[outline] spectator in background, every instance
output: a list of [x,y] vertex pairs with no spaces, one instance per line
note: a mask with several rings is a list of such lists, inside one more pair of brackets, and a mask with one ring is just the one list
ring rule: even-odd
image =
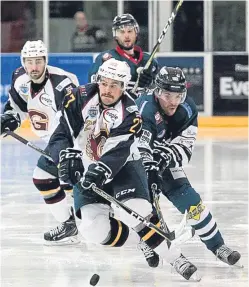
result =
[[101,46],[107,42],[107,38],[105,32],[98,27],[95,26],[89,27],[87,21],[86,17],[84,12],[80,11],[79,11],[75,13],[74,17],[76,24],[76,29],[72,37],[71,43],[72,45],[72,52],[97,52],[102,51]]

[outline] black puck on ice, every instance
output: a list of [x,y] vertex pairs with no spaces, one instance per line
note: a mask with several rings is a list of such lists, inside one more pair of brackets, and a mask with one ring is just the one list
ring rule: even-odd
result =
[[90,281],[90,285],[94,286],[99,282],[100,276],[98,274],[94,274],[91,278]]

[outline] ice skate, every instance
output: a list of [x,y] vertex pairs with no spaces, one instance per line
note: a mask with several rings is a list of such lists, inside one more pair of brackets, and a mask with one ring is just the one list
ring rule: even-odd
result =
[[200,281],[201,279],[201,278],[197,271],[197,267],[187,260],[187,258],[181,254],[181,256],[179,257],[172,263],[171,264],[176,271],[183,277],[187,280]]
[[149,266],[153,268],[159,267],[158,266],[160,262],[160,258],[158,254],[152,249],[142,240],[140,240],[140,242],[138,244],[139,249],[142,251]]
[[240,262],[239,259],[241,258],[241,254],[237,251],[235,251],[228,247],[225,244],[223,245],[217,249],[215,253],[216,257],[225,263],[229,265],[232,265],[243,268],[243,266]]
[[69,219],[53,229],[52,229],[44,234],[45,245],[61,245],[76,244],[80,242],[80,240],[78,237],[78,230],[76,224],[75,218],[73,212],[73,208],[71,208],[71,215]]

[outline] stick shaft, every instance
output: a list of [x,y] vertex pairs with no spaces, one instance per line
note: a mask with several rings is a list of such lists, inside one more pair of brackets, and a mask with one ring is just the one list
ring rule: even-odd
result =
[[12,137],[29,147],[38,152],[50,160],[53,161],[53,159],[42,149],[36,146],[36,145],[29,141],[12,131],[6,131],[5,133],[8,135],[12,136]]
[[174,234],[168,234],[159,228],[131,209],[124,204],[120,202],[113,197],[111,196],[101,189],[100,189],[94,185],[92,187],[93,191],[104,198],[111,203],[115,205],[115,206],[124,210],[139,221],[146,225],[148,227],[152,229],[167,240],[168,241],[170,242],[175,239],[174,236]]
[[[180,0],[177,4],[175,8],[172,12],[171,15],[163,29],[157,41],[157,42],[153,48],[153,49],[149,58],[145,65],[144,70],[149,69],[150,66],[160,45],[166,34],[168,30],[168,29],[174,20],[181,6],[182,6],[183,0]],[[138,85],[140,74],[138,74],[138,77],[136,82],[132,90],[133,93],[135,93],[138,87]]]

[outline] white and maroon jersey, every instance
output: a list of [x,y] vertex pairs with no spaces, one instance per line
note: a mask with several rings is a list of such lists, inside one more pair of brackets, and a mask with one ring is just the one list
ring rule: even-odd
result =
[[64,90],[69,90],[79,85],[78,80],[76,76],[59,68],[51,66],[47,66],[44,82],[40,84],[36,84],[31,81],[24,68],[22,67],[15,70],[12,76],[12,82],[9,94],[9,99],[4,111],[13,110],[20,115],[22,121],[29,117],[31,124],[32,131],[40,138],[47,142],[57,125],[59,116],[56,114],[60,111],[64,96]]
[[99,92],[97,84],[88,84],[71,90],[64,98],[63,111],[63,116],[61,117],[60,124],[56,129],[49,142],[48,149],[56,164],[59,160],[59,152],[64,149],[75,146],[83,152],[83,161],[85,169],[92,163],[96,163],[104,165],[109,172],[112,179],[126,163],[128,161],[138,160],[141,157],[138,149],[138,135],[141,129],[141,117],[136,106],[134,101],[126,91],[119,100],[113,107],[103,108],[99,99]]

